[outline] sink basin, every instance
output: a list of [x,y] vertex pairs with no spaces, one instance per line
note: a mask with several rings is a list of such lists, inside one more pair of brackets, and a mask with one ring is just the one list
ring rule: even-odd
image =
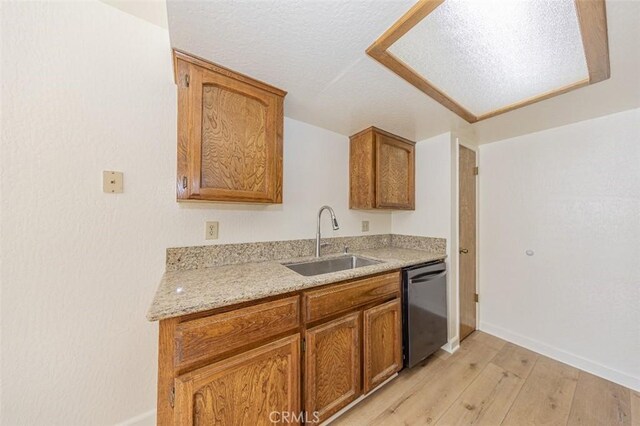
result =
[[363,267],[381,263],[380,261],[365,258],[353,255],[346,256],[343,256],[297,263],[283,264],[288,268],[304,276],[311,276]]

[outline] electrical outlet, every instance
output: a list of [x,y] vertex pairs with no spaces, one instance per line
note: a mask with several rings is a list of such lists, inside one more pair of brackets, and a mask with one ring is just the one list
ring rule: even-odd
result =
[[205,239],[208,240],[218,239],[218,234],[219,222],[217,221],[208,221],[206,222],[205,233]]
[[106,193],[123,193],[123,173],[114,171],[103,171],[103,191]]
[[368,232],[369,230],[369,221],[362,221],[362,232]]

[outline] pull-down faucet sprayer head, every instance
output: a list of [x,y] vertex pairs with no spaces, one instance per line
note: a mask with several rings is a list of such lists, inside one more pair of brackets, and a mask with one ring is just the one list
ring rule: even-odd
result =
[[333,213],[332,211],[331,218],[332,220],[332,224],[333,230],[337,230],[339,229],[339,225],[337,219]]

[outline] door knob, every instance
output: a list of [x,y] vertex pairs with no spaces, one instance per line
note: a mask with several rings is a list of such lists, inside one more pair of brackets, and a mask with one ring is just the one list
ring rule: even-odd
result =
[[468,250],[463,248],[462,247],[459,251],[460,254],[467,254],[468,252]]

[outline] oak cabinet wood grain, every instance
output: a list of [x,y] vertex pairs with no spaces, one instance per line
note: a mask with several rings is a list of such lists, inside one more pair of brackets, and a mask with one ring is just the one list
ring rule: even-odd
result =
[[357,398],[361,393],[360,343],[361,341],[360,330],[361,312],[356,312],[307,330],[305,334],[306,345],[304,389],[305,399],[305,409],[307,414],[318,418],[320,422],[325,420]]
[[400,273],[396,271],[377,276],[367,277],[342,284],[334,285],[304,292],[303,296],[305,309],[305,321],[311,322],[382,299],[400,295]]
[[266,425],[290,423],[271,420],[282,420],[282,413],[300,413],[299,385],[300,375],[299,367],[300,347],[300,335],[293,335],[228,359],[215,363],[177,377],[175,381],[175,424],[188,426],[197,425]]
[[276,410],[284,423],[324,421],[365,393],[369,392],[394,374],[401,366],[400,270],[395,270],[310,289],[198,313],[160,320],[158,374],[158,425],[232,424],[270,424],[269,413]]
[[227,312],[183,322],[177,325],[175,332],[176,351],[175,358],[177,367],[181,368],[203,359],[214,357],[246,345],[253,341],[258,341],[270,338],[299,327],[299,295],[237,309]]
[[364,393],[368,393],[402,368],[402,342],[401,319],[401,306],[400,299],[395,299],[387,303],[365,310],[363,314],[363,338],[364,342],[363,361]]
[[286,92],[209,62],[175,51],[174,55],[176,82],[178,89],[178,149],[177,200],[254,202],[261,203],[282,203],[283,100]]
[[415,209],[415,143],[372,126],[350,137],[350,209],[384,209],[411,210]]

